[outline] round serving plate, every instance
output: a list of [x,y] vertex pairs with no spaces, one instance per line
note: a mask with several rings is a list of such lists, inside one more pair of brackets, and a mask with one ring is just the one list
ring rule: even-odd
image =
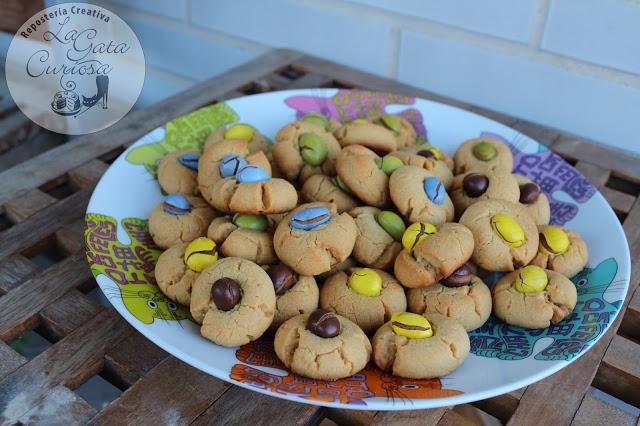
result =
[[[618,313],[627,291],[630,277],[630,261],[628,245],[619,221],[603,197],[577,170],[540,144],[513,129],[479,115],[428,100],[377,92],[339,89],[303,89],[253,95],[212,105],[173,120],[147,134],[125,151],[110,167],[97,185],[89,204],[86,216],[85,241],[88,261],[99,286],[118,312],[136,329],[167,352],[200,370],[247,389],[299,402],[344,408],[379,410],[421,409],[461,404],[509,392],[540,380],[567,366],[585,352],[603,335]],[[308,379],[289,372],[276,357],[269,335],[239,348],[223,348],[201,337],[198,325],[191,321],[188,307],[180,306],[166,298],[154,283],[153,269],[160,250],[153,245],[147,229],[147,217],[163,196],[155,176],[158,160],[168,152],[179,149],[201,149],[206,136],[216,128],[238,122],[250,123],[272,140],[282,126],[313,110],[335,119],[375,116],[385,113],[401,115],[411,121],[419,134],[451,156],[462,141],[485,134],[501,139],[509,145],[514,155],[514,172],[524,175],[538,183],[551,202],[552,222],[580,232],[591,251],[588,266],[572,279],[578,290],[578,302],[572,316],[547,329],[529,330],[506,325],[492,316],[484,326],[470,333],[471,353],[462,366],[448,376],[429,380],[404,379],[382,372],[371,364],[353,377],[332,382]]]

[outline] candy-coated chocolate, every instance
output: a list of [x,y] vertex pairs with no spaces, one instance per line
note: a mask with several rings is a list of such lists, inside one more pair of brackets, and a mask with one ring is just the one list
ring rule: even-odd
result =
[[412,224],[407,228],[402,237],[402,243],[404,247],[407,251],[412,252],[416,245],[428,238],[428,236],[433,234],[438,231],[437,227],[432,224],[423,222],[417,222]]
[[328,119],[323,115],[319,113],[313,112],[305,115],[302,119],[303,122],[306,122],[318,125],[318,126],[322,127],[326,130],[329,130],[330,124]]
[[352,123],[357,124],[365,124],[369,123],[369,121],[365,119],[361,118],[357,118],[352,121]]
[[491,144],[487,142],[479,142],[473,147],[472,152],[475,157],[479,160],[484,161],[489,161],[493,159],[497,155],[497,151],[495,147]]
[[539,236],[540,243],[539,244],[539,251],[549,255],[556,255],[564,253],[567,251],[570,245],[570,241],[566,232],[560,226],[545,226]]
[[212,299],[217,308],[223,311],[230,311],[239,303],[242,297],[242,293],[240,285],[232,278],[224,277],[215,281],[211,289]]
[[368,268],[359,268],[352,273],[348,279],[347,283],[352,290],[361,295],[371,297],[375,297],[379,296],[382,289],[382,278],[375,270]]
[[393,332],[397,335],[406,337],[410,339],[421,339],[433,337],[433,330],[431,325],[427,319],[423,316],[418,314],[406,312],[399,312],[392,314],[391,325]]
[[498,235],[509,245],[514,248],[521,247],[525,241],[525,236],[523,228],[519,225],[517,221],[507,214],[496,214],[491,219],[491,225]]
[[390,175],[397,169],[403,166],[405,164],[398,157],[391,155],[387,155],[379,159],[376,159],[376,163],[378,166],[385,174]]
[[390,211],[381,211],[376,215],[376,219],[379,225],[393,238],[397,241],[401,241],[406,228],[405,224],[403,220],[397,213]]
[[522,293],[538,293],[544,291],[548,283],[548,277],[544,269],[538,266],[530,265],[521,269],[516,277],[514,286],[516,290]]
[[487,176],[483,174],[477,173],[468,173],[463,179],[463,189],[466,195],[472,198],[476,198],[479,197],[486,192],[489,185],[489,180]]
[[312,133],[305,133],[299,136],[298,141],[301,156],[305,162],[313,166],[319,166],[324,163],[328,155],[328,148],[324,140],[319,135]]
[[218,259],[218,254],[215,242],[209,238],[203,237],[199,237],[194,240],[186,247],[183,259],[188,268],[196,272],[200,272],[215,263]]
[[198,154],[194,153],[185,153],[179,157],[178,160],[179,161],[181,165],[192,170],[197,170],[198,168],[198,162],[200,157]]
[[339,176],[336,176],[332,178],[332,183],[345,193],[350,195],[354,195],[352,193],[346,185]]
[[254,165],[247,165],[242,168],[237,172],[235,177],[238,183],[249,183],[267,181],[271,178],[265,170],[258,166]]
[[444,186],[440,180],[436,177],[431,176],[425,179],[423,183],[424,189],[425,192],[430,201],[437,205],[439,205],[443,203],[445,199],[446,191]]
[[246,160],[242,157],[235,154],[227,154],[222,160],[219,166],[220,175],[224,178],[231,177],[235,176],[239,170],[246,166],[247,164]]
[[519,186],[520,190],[520,195],[519,199],[520,203],[527,204],[531,204],[535,202],[538,198],[541,192],[540,187],[536,184],[531,182]]
[[321,206],[304,209],[298,212],[293,215],[290,220],[290,224],[293,228],[306,231],[311,230],[327,222],[331,219],[330,211],[326,208]]
[[293,286],[297,281],[297,276],[293,270],[286,265],[280,263],[268,267],[267,272],[273,283],[276,295],[279,295],[283,294]]
[[240,139],[248,141],[251,141],[254,135],[254,131],[252,127],[246,124],[237,124],[228,128],[225,133],[224,136],[225,139]]
[[444,286],[449,287],[460,287],[471,284],[472,275],[470,269],[465,265],[463,265],[442,281],[441,282]]
[[389,129],[396,134],[399,134],[401,130],[401,124],[400,120],[396,117],[392,115],[383,115],[381,118],[382,123]]
[[236,214],[233,218],[233,223],[238,227],[244,229],[248,229],[258,231],[265,231],[268,227],[268,221],[266,217],[262,215],[240,214]]
[[341,326],[337,316],[332,312],[322,309],[317,309],[308,317],[307,324],[307,329],[309,330],[317,336],[324,338],[331,338],[340,334]]
[[188,214],[192,210],[189,202],[185,196],[181,194],[168,194],[164,199],[162,205],[164,212],[171,215],[176,216],[180,216]]

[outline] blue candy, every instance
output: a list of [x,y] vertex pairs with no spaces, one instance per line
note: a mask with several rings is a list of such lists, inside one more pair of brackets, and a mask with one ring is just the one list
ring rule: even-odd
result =
[[292,228],[308,231],[327,222],[331,219],[330,211],[324,207],[312,207],[299,211],[292,216],[289,222]]
[[223,178],[232,177],[236,175],[238,171],[247,165],[246,159],[235,154],[227,154],[222,160],[219,167],[220,174]]
[[236,179],[238,183],[250,183],[255,182],[268,181],[270,178],[268,174],[265,170],[258,166],[254,165],[247,165],[239,170],[236,174]]
[[198,169],[198,165],[199,155],[194,153],[186,153],[177,158],[181,165],[192,170],[196,170]]
[[185,196],[180,194],[170,194],[165,197],[162,204],[163,209],[165,213],[175,216],[181,216],[187,214],[191,211],[191,207],[189,202]]
[[436,177],[428,177],[423,181],[424,190],[427,196],[434,204],[438,205],[442,204],[445,198],[446,192],[445,188],[441,181]]

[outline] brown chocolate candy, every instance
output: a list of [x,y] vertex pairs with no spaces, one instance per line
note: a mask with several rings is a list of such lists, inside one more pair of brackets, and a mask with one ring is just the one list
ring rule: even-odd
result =
[[521,185],[520,186],[520,195],[519,202],[525,204],[531,204],[535,202],[539,196],[541,191],[539,186],[536,184],[531,182]]
[[268,268],[267,273],[273,282],[274,288],[276,295],[280,295],[284,293],[294,285],[297,281],[297,277],[293,270],[287,266],[283,264],[275,264],[277,265],[272,265]]
[[215,281],[211,289],[211,293],[213,301],[217,308],[223,311],[231,311],[240,301],[242,296],[240,285],[235,280],[225,277]]
[[459,287],[464,286],[470,284],[472,275],[470,270],[465,264],[455,271],[449,276],[440,282],[445,286],[450,287]]
[[434,152],[433,152],[430,150],[421,150],[416,153],[416,154],[422,156],[426,158],[434,158],[435,156]]
[[480,196],[485,193],[488,187],[489,183],[489,179],[485,175],[477,173],[468,173],[463,179],[463,189],[466,194],[467,195],[472,198],[476,198]]
[[319,337],[330,338],[337,336],[341,330],[340,322],[334,313],[323,309],[317,309],[308,317],[307,324],[307,329],[309,330]]

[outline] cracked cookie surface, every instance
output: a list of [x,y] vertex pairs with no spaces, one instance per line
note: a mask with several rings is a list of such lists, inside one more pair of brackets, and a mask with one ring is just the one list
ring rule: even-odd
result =
[[354,323],[346,318],[337,315],[341,328],[340,332],[336,337],[326,338],[317,336],[306,327],[309,314],[303,314],[291,318],[283,323],[276,333],[274,340],[274,349],[279,359],[296,374],[315,379],[335,380],[353,375],[364,368],[369,360],[372,348],[369,340],[361,329]]
[[163,202],[159,203],[150,214],[148,225],[150,234],[155,244],[159,247],[165,249],[177,244],[191,241],[200,236],[205,235],[207,229],[212,219],[216,216],[214,210],[202,198],[193,196],[185,195],[185,197],[189,202],[191,211],[184,215],[176,216],[166,213],[163,209]]
[[373,360],[380,369],[390,372],[395,375],[409,378],[422,379],[434,378],[446,375],[455,370],[468,356],[470,349],[470,343],[468,335],[463,326],[458,322],[442,315],[429,313],[424,315],[429,321],[433,329],[433,336],[421,339],[412,339],[394,334],[390,321],[381,326],[372,338]]
[[199,274],[199,273],[188,268],[183,259],[186,247],[189,243],[181,243],[171,247],[162,253],[159,257],[155,267],[155,275],[157,284],[163,293],[172,300],[185,306],[189,306],[191,297],[192,286]]
[[388,233],[384,229],[376,219],[376,215],[382,211],[374,207],[368,207],[364,206],[353,209],[348,213],[354,218],[357,228],[357,235],[352,255],[356,260],[365,265],[374,268],[386,270],[393,266],[396,257],[402,249],[402,245],[398,242]]
[[[554,255],[543,252],[539,249],[531,264],[539,266],[546,269],[558,272],[567,277],[571,278],[580,272],[587,264],[589,255],[587,245],[578,233],[564,229],[567,235],[570,243],[568,249],[563,253]],[[544,229],[544,225],[539,227],[540,233]]]
[[273,235],[271,230],[262,231],[240,228],[233,223],[231,216],[222,216],[214,219],[210,224],[207,231],[207,236],[215,242],[221,255],[225,257],[240,257],[251,261],[260,265],[272,264],[278,261],[273,245]]
[[336,161],[336,168],[337,174],[351,192],[366,204],[377,207],[382,208],[388,205],[390,201],[389,194],[389,177],[380,168],[377,163],[381,158],[373,151],[361,145],[351,145],[342,149]]
[[305,181],[301,189],[301,193],[306,202],[324,202],[336,204],[337,210],[340,213],[348,211],[360,205],[359,201],[336,186],[329,176],[318,174],[310,177]]
[[198,195],[199,191],[197,183],[197,176],[198,172],[183,165],[178,159],[185,154],[191,154],[198,155],[198,153],[191,151],[180,150],[168,153],[162,158],[158,166],[157,176],[158,182],[162,189],[166,193],[177,193],[189,195]]

